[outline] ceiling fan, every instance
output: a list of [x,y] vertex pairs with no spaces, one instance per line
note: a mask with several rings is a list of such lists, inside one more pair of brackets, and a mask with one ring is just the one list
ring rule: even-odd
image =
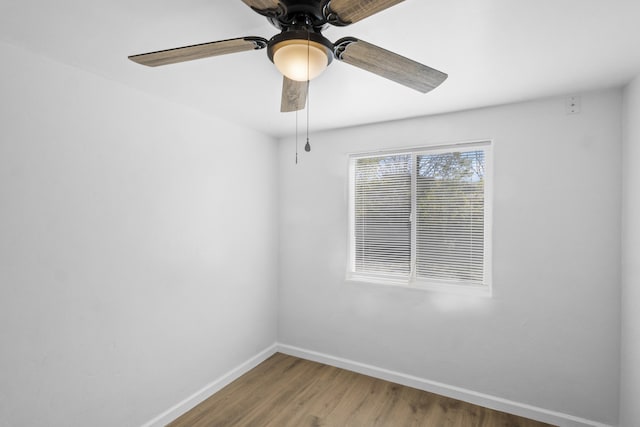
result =
[[158,66],[244,51],[266,49],[269,58],[284,76],[281,105],[281,112],[297,111],[305,107],[309,81],[323,72],[334,58],[421,92],[426,93],[440,85],[447,78],[447,74],[354,37],[345,37],[333,43],[323,36],[322,32],[328,25],[345,26],[361,20],[399,3],[404,0],[241,0],[258,13],[264,16],[281,32],[270,39],[251,36],[218,41],[130,56],[130,60],[146,66]]

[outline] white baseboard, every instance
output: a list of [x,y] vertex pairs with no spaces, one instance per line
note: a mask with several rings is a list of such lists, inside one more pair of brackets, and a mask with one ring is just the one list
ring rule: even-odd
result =
[[612,427],[612,426],[562,413],[541,408],[449,385],[361,363],[284,344],[277,344],[276,351],[286,354],[329,365],[418,389],[453,398],[488,408],[563,427]]
[[154,418],[140,427],[163,427],[200,403],[261,363],[277,352],[277,344],[274,344],[253,357],[212,382],[193,394]]

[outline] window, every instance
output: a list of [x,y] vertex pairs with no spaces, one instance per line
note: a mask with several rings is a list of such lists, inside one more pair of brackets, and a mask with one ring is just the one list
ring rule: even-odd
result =
[[348,279],[430,288],[436,288],[473,289],[481,293],[489,292],[490,285],[489,257],[490,229],[489,190],[490,142],[424,148],[408,151],[354,155],[350,159],[350,242]]

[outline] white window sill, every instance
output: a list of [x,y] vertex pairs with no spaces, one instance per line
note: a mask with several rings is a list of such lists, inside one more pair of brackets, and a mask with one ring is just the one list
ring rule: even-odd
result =
[[476,285],[460,284],[440,282],[414,281],[409,281],[405,279],[389,277],[380,277],[357,274],[348,273],[345,281],[355,283],[363,283],[403,288],[408,289],[427,291],[459,295],[485,297],[492,297],[492,288],[487,285]]

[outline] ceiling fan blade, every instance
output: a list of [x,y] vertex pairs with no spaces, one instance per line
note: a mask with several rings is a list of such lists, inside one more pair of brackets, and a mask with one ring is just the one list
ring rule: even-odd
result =
[[242,0],[244,3],[260,14],[267,16],[277,16],[284,13],[284,9],[279,0]]
[[304,109],[306,104],[308,85],[308,81],[295,81],[285,77],[283,79],[283,84],[281,106],[281,112],[291,112]]
[[129,56],[128,58],[133,61],[140,64],[153,67],[204,58],[251,50],[261,49],[267,46],[267,40],[260,37],[244,37],[194,45]]
[[347,25],[361,20],[404,1],[405,0],[332,0],[327,4],[325,13],[330,23],[336,25]]
[[364,41],[350,37],[338,40],[334,46],[335,57],[342,61],[396,82],[421,92],[426,93],[435,88],[445,81],[448,75],[442,72]]

